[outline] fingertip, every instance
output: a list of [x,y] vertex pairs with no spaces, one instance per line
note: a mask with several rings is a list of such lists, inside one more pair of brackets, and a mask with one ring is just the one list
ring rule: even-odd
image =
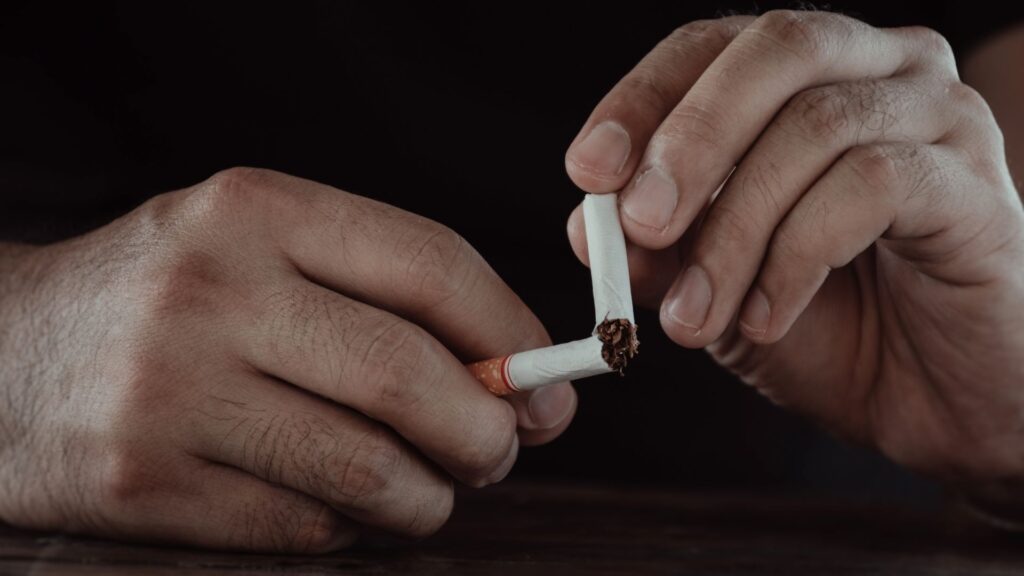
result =
[[566,394],[569,402],[567,409],[558,422],[549,428],[533,429],[521,426],[518,432],[521,446],[536,446],[548,443],[559,437],[572,424],[578,405],[578,397],[575,390],[571,384],[567,382],[555,385],[552,387],[562,387]]
[[624,235],[629,242],[644,249],[655,251],[663,250],[676,244],[682,239],[694,217],[683,213],[687,208],[683,207],[678,210],[671,208],[673,213],[670,217],[670,222],[662,228],[655,228],[640,222],[636,219],[635,212],[631,214],[626,210],[625,200],[620,208],[620,220]]
[[659,314],[659,320],[663,331],[674,343],[682,347],[695,349],[703,347],[703,334],[701,329],[681,323],[668,310],[669,305],[663,301]]
[[579,188],[585,192],[598,194],[618,192],[628,179],[624,177],[603,178],[586,170],[567,158],[565,162],[566,171],[571,181]]
[[574,183],[585,191],[593,193],[605,193],[619,190],[630,176],[629,166],[633,148],[629,132],[617,121],[609,119],[585,127],[568,148],[565,158],[566,171]]
[[692,263],[677,276],[661,304],[660,311],[660,322],[664,331],[673,341],[682,346],[692,348],[703,347],[715,339],[718,334],[712,334],[708,329],[713,326],[711,312],[713,301],[712,281],[704,267],[697,263]]
[[518,435],[512,435],[512,444],[508,453],[503,461],[487,480],[485,485],[495,484],[505,479],[514,466],[517,460],[519,451],[520,443]]
[[768,299],[760,288],[754,287],[748,293],[742,306],[738,324],[741,331],[748,340],[757,343],[770,343],[770,329],[772,313],[770,303]]
[[516,411],[518,427],[522,430],[552,430],[571,418],[576,406],[576,393],[570,382],[562,382],[517,394],[508,399]]

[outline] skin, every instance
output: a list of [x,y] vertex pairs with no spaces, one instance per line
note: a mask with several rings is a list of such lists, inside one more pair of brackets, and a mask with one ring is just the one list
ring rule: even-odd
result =
[[552,440],[569,424],[577,401],[568,383],[507,401],[493,397],[467,373],[462,363],[551,343],[540,322],[464,240],[447,228],[402,210],[305,180],[263,170],[233,168],[191,188],[156,197],[128,215],[83,237],[45,247],[5,246],[0,249],[0,465],[0,520],[19,526],[220,548],[281,552],[325,552],[347,546],[365,526],[419,538],[437,530],[450,515],[455,480],[477,487],[500,481],[513,465],[519,446]]
[[[875,446],[894,461],[979,494],[1024,479],[1024,316],[1024,212],[1009,171],[1002,133],[984,97],[960,80],[949,44],[936,32],[923,28],[880,29],[830,13],[777,11],[757,17],[732,17],[686,24],[657,46],[599,103],[568,150],[565,167],[576,184],[590,193],[621,191],[620,214],[629,243],[632,280],[640,302],[659,309],[664,332],[682,347],[704,348],[721,364],[778,403],[816,419],[837,434]],[[1018,32],[1016,51],[1003,48],[972,65],[993,92],[1024,60]],[[1020,79],[1000,101],[1011,102],[1014,154],[1021,154]],[[579,209],[569,219],[569,237],[580,259],[588,260]]]
[[1021,178],[1024,173],[1024,107],[1019,105],[1024,99],[1024,77],[1018,74],[1007,73],[1008,70],[1024,61],[1024,25],[1018,25],[990,39],[971,52],[964,60],[964,81],[976,88],[986,99],[993,111],[1005,136],[1007,159],[1020,191]]
[[[479,487],[504,477],[520,445],[549,441],[568,426],[577,400],[568,384],[506,402],[489,396],[467,374],[460,363],[549,343],[539,322],[468,245],[449,229],[392,207],[314,183],[262,170],[233,169],[191,188],[158,197],[110,225],[77,239],[46,247],[0,246],[0,521],[28,527],[254,551],[323,552],[346,546],[366,526],[421,537],[437,529],[451,512],[453,480]],[[874,444],[897,461],[959,483],[975,494],[998,500],[1019,495],[1022,321],[1004,311],[1021,309],[1021,207],[1007,170],[1001,135],[985,102],[957,79],[946,42],[926,29],[879,31],[837,15],[780,13],[689,24],[659,46],[600,104],[568,152],[567,168],[578,185],[597,194],[625,188],[623,210],[638,301],[662,307],[665,332],[683,346],[706,347],[715,358],[779,402],[813,416],[840,433]],[[1020,86],[1000,80],[1016,54],[1013,43],[987,47],[968,67],[1017,132],[1005,140],[1013,158],[1021,159]],[[645,175],[668,177],[680,193],[669,206],[627,201]],[[579,213],[569,220],[573,247],[587,261]],[[680,279],[692,264],[700,265],[707,287]],[[709,208],[709,198],[734,165],[737,172]],[[710,304],[708,313],[692,315],[693,302]]]

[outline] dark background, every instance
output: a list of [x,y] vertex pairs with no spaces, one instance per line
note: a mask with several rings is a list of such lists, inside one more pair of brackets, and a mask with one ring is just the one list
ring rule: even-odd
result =
[[[24,2],[1,10],[0,25],[0,239],[49,242],[100,226],[155,194],[191,185],[228,166],[245,165],[273,168],[382,200],[447,224],[464,235],[538,314],[558,342],[576,338],[591,319],[589,273],[574,259],[565,237],[563,223],[581,196],[563,172],[563,153],[593,106],[612,85],[673,28],[694,19],[794,4],[735,2],[524,5],[479,3],[450,6],[308,2],[267,5],[179,2],[153,5],[147,2],[67,6]],[[624,380],[609,376],[580,383],[580,409],[574,426],[552,445],[524,451],[515,474],[623,484],[822,491],[864,497],[898,497],[927,502],[936,488],[901,472],[865,450],[842,446],[797,418],[780,411],[715,366],[703,353],[676,348],[661,333],[654,313],[639,315],[644,352]],[[926,24],[946,33],[960,52],[1012,19],[993,6],[979,4],[834,2],[830,7],[880,25]]]

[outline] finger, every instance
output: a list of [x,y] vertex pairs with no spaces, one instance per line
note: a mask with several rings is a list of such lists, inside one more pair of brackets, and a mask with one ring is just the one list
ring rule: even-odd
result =
[[[562,434],[570,425],[577,406],[577,397],[574,389],[570,383],[564,382],[525,392],[521,392],[505,398],[514,408],[519,424],[518,436],[519,444],[523,446],[536,446],[550,442]],[[557,422],[553,427],[540,427],[536,422]]]
[[433,533],[448,519],[452,505],[452,483],[420,457],[391,431],[359,414],[259,375],[254,376],[246,381],[224,386],[202,399],[189,426],[192,432],[189,450],[195,456],[234,467],[270,483],[283,485],[325,503],[361,523],[412,536],[423,536]]
[[[633,300],[641,306],[655,310],[661,302],[681,267],[679,245],[660,250],[648,250],[627,242],[627,255]],[[589,267],[589,256],[586,242],[585,227],[581,204],[571,213],[567,226],[567,231],[572,249],[583,264]]]
[[360,412],[387,425],[463,482],[476,486],[497,482],[508,472],[517,454],[516,415],[510,405],[488,393],[447,349],[423,329],[388,312],[380,310],[284,273],[253,318],[241,318],[237,321],[254,326],[241,343],[240,356],[256,369]]
[[652,136],[633,182],[622,191],[623,229],[635,244],[653,249],[662,248],[675,242],[776,114],[795,94],[812,87],[835,83],[889,77],[908,67],[921,55],[921,34],[878,28],[844,17],[825,12],[770,12],[745,28],[710,66]]
[[[464,361],[484,359],[551,344],[550,338],[538,319],[468,243],[448,228],[406,211],[313,182],[265,170],[238,169],[222,173],[213,179],[214,186],[249,203],[255,201],[266,204],[273,217],[268,227],[286,258],[305,276],[324,286],[400,316],[423,327]],[[549,393],[532,402],[530,392],[512,399],[519,407],[520,425],[527,430],[550,430],[571,420],[576,397],[565,382],[559,394]]]
[[775,229],[808,188],[849,148],[883,140],[893,142],[936,142],[954,128],[956,115],[943,87],[919,78],[900,78],[877,81],[835,84],[804,91],[793,98],[774,119],[740,163],[701,224],[692,252],[688,255],[687,270],[678,279],[662,304],[671,323],[663,328],[676,342],[688,347],[703,347],[719,338],[734,319],[743,298],[754,279]]
[[755,19],[751,16],[734,16],[724,18],[691,22],[679,28],[662,41],[631,70],[598,104],[568,149],[565,162],[568,175],[580,188],[593,193],[617,191],[627,183],[642,155],[645,144],[665,117],[682,98],[705,69],[745,26]]
[[[867,145],[852,149],[803,197],[781,224],[773,239],[766,259],[755,285],[745,299],[740,316],[740,326],[747,338],[763,343],[776,342],[784,336],[821,286],[831,270],[845,266],[885,234],[906,238],[924,238],[938,233],[952,224],[949,203],[957,201],[952,191],[972,189],[955,168],[961,162],[950,148],[935,145],[893,144]],[[902,265],[888,262],[881,253],[879,266]]]
[[165,542],[200,547],[274,553],[324,553],[347,547],[355,541],[358,531],[353,523],[324,503],[288,488],[273,485],[239,470],[189,457],[180,467],[190,470],[187,476],[175,476],[175,486],[160,484],[169,476],[151,477],[141,471],[121,467],[113,506],[119,519],[115,536],[132,540]]

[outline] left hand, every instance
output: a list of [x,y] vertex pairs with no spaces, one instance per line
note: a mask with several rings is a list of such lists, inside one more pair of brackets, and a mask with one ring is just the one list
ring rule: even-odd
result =
[[[628,240],[634,289],[640,303],[661,308],[661,326],[674,341],[685,347],[706,347],[716,360],[778,402],[814,417],[842,435],[871,443],[899,463],[965,484],[1024,479],[1024,212],[1008,172],[1000,131],[983,99],[959,79],[950,45],[936,32],[923,28],[881,29],[830,13],[780,11],[687,24],[663,41],[600,102],[569,149],[565,163],[574,183],[592,194],[621,190],[621,216]],[[586,262],[582,219],[578,209],[568,222],[574,250]]]

